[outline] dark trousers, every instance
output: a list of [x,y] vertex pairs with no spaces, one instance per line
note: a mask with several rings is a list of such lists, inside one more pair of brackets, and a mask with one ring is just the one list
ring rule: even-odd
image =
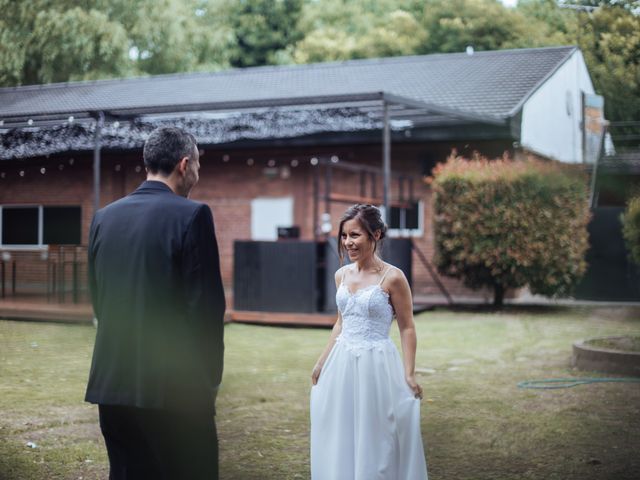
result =
[[99,405],[100,424],[107,448],[110,466],[109,480],[218,480],[218,446],[214,412],[180,412],[120,406]]

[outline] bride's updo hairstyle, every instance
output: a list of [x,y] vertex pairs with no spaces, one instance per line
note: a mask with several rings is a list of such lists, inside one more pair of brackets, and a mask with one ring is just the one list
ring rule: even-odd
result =
[[[374,254],[377,248],[378,243],[384,239],[386,234],[387,228],[382,218],[380,210],[375,206],[367,204],[356,204],[346,210],[339,223],[338,240],[338,251],[341,262],[343,261],[345,253],[345,248],[342,242],[342,237],[344,229],[344,224],[348,221],[356,219],[366,232],[370,240],[374,242]],[[376,241],[375,232],[380,230],[380,238]]]

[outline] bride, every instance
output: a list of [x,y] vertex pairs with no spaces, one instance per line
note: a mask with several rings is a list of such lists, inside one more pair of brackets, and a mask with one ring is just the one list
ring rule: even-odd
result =
[[[413,319],[410,287],[402,271],[385,262],[376,254],[378,242],[384,238],[386,229],[377,207],[357,204],[348,209],[339,223],[339,251],[341,259],[346,251],[352,263],[341,268],[335,274],[337,290],[336,298],[339,314],[328,343],[312,371],[311,409],[311,474],[313,480],[426,480],[427,473],[420,427],[420,402],[423,392],[415,377],[416,332]],[[397,348],[388,336],[394,313],[399,327],[403,354],[401,359]]]

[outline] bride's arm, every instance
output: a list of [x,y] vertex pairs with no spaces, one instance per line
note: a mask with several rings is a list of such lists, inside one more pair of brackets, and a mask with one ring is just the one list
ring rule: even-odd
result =
[[395,269],[389,276],[389,286],[388,288],[391,302],[395,311],[397,321],[400,333],[404,368],[406,381],[417,397],[422,398],[422,389],[416,380],[415,371],[415,360],[417,344],[417,340],[413,315],[413,307],[411,291],[407,279],[400,269]]
[[[342,324],[342,319],[339,312],[337,319],[334,325],[328,342],[325,348],[321,354],[314,367],[311,374],[312,384],[316,385],[323,366],[333,347],[338,336],[341,332]],[[335,275],[336,288],[339,288],[339,285],[342,278],[342,269],[339,269]]]

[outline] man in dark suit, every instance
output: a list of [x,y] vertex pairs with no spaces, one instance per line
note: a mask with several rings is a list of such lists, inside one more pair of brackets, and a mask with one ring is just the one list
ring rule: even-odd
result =
[[148,177],[135,192],[97,211],[91,225],[88,250],[91,297],[98,324],[93,360],[85,400],[99,405],[100,424],[110,460],[110,479],[218,479],[218,451],[215,421],[215,399],[223,368],[223,320],[225,305],[213,219],[209,207],[186,198],[199,178],[199,153],[194,136],[176,128],[161,128],[153,131],[145,144],[143,155]]

